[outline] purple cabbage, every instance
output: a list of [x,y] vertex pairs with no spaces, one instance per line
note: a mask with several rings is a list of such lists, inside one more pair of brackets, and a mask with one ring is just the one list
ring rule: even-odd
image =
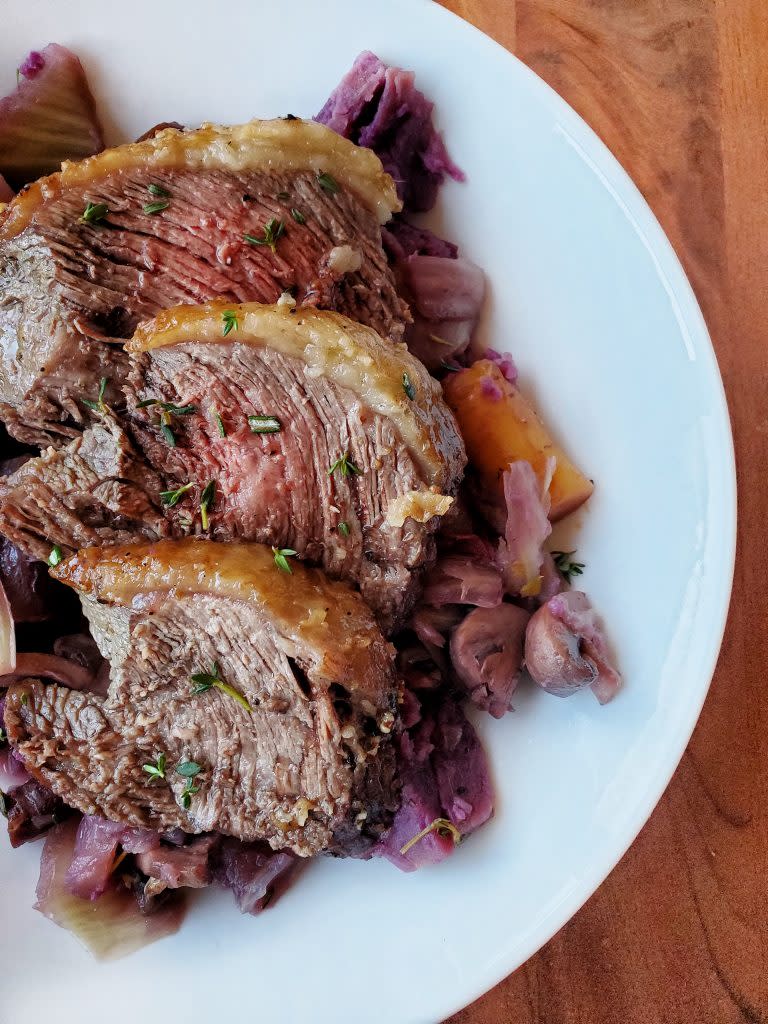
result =
[[434,206],[439,188],[446,176],[463,182],[464,174],[449,157],[441,136],[435,129],[432,118],[433,104],[415,87],[413,72],[387,66],[373,53],[367,51],[360,54],[318,114],[316,120],[359,145],[370,148],[379,156],[385,169],[394,180],[406,211],[428,211]]
[[265,843],[244,843],[231,838],[223,838],[217,854],[214,867],[214,878],[217,883],[231,890],[241,912],[255,915],[262,911],[285,891],[294,879],[302,863],[291,851],[274,851]]
[[493,790],[486,754],[479,737],[459,705],[446,700],[438,709],[436,727],[433,735],[434,749],[432,760],[444,816],[453,822],[464,837],[486,823],[493,813]]
[[486,756],[477,734],[458,703],[445,697],[436,711],[424,713],[416,725],[401,735],[399,741],[399,769],[403,785],[401,805],[389,830],[376,851],[406,872],[444,860],[455,848],[455,840],[444,829],[434,828],[403,852],[413,838],[440,819],[450,822],[464,838],[486,821],[493,813],[493,792]]

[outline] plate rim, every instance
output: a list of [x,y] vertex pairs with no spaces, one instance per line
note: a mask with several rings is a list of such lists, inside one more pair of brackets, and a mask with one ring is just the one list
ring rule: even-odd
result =
[[469,997],[458,1003],[451,1000],[439,1009],[441,1020],[469,1006],[513,974],[546,945],[581,909],[595,894],[623,858],[645,827],[676,773],[702,712],[719,660],[731,602],[736,559],[738,496],[734,438],[727,396],[712,337],[698,299],[682,262],[655,213],[624,166],[589,123],[548,83],[513,52],[481,29],[446,7],[438,0],[420,0],[439,10],[439,16],[458,24],[485,46],[515,63],[521,75],[541,98],[558,122],[575,124],[583,140],[590,144],[588,155],[604,179],[604,185],[614,187],[619,200],[629,209],[643,231],[649,249],[657,258],[662,273],[680,306],[680,322],[690,328],[698,359],[704,357],[718,420],[718,452],[708,452],[708,467],[717,469],[727,490],[721,497],[722,530],[719,553],[724,571],[715,629],[699,698],[689,706],[689,722],[682,730],[674,747],[668,746],[664,770],[657,773],[654,784],[640,803],[627,840],[615,854],[605,859],[585,882],[583,875],[579,891],[566,899],[534,930],[526,953],[506,956],[502,952],[482,974]]

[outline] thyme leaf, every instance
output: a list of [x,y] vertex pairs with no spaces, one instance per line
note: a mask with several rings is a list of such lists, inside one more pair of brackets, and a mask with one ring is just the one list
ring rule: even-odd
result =
[[323,172],[323,173],[317,175],[317,181],[321,188],[329,194],[335,194],[340,191],[340,187],[336,180],[328,173]]
[[168,208],[170,204],[168,200],[159,200],[154,202],[148,203],[143,206],[143,211],[145,214],[152,215],[163,211]]
[[191,675],[192,687],[192,695],[202,694],[213,687],[235,700],[251,714],[253,710],[246,698],[233,687],[222,680],[218,662],[214,662],[210,673],[201,672]]
[[226,337],[232,331],[238,329],[238,320],[236,312],[232,310],[227,310],[222,313],[223,331],[223,336]]
[[104,412],[107,408],[104,397],[108,381],[108,377],[101,377],[97,398],[96,400],[82,399],[82,404],[91,409],[98,412]]
[[87,202],[86,206],[82,215],[80,216],[79,221],[83,223],[95,225],[104,220],[109,212],[107,204]]
[[282,219],[271,218],[264,226],[264,232],[261,238],[248,234],[243,235],[244,240],[253,245],[269,247],[273,253],[276,252],[276,245],[279,238],[284,234],[285,226]]
[[182,496],[190,490],[193,486],[193,482],[189,482],[174,490],[163,491],[159,494],[162,503],[169,508],[173,507],[178,503]]
[[151,778],[163,780],[166,778],[166,757],[165,753],[161,753],[157,758],[155,763],[147,763],[142,766],[143,769]]
[[209,526],[209,511],[215,500],[216,484],[214,480],[210,480],[206,485],[201,495],[200,505],[200,509],[202,525],[204,530],[208,530]]
[[279,570],[288,574],[292,574],[292,570],[288,561],[288,557],[294,557],[297,553],[295,550],[286,548],[278,548],[273,545],[272,550],[275,564]]
[[351,459],[347,451],[337,458],[333,464],[328,468],[328,475],[332,475],[337,469],[341,473],[342,477],[347,477],[351,475],[361,475],[362,471]]
[[577,553],[573,550],[568,552],[560,551],[552,552],[553,559],[556,567],[569,584],[572,580],[572,577],[582,575],[586,564],[575,561],[572,557]]

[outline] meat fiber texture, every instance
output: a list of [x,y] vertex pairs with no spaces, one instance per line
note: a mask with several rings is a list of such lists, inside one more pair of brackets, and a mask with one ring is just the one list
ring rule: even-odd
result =
[[[416,597],[421,576],[434,557],[434,532],[459,485],[464,463],[463,444],[439,386],[415,359],[365,328],[329,314],[284,307],[187,307],[167,314],[168,329],[148,324],[141,335],[152,348],[132,354],[122,416],[105,407],[99,421],[68,445],[26,463],[0,486],[0,530],[25,553],[44,560],[55,543],[65,551],[92,545],[203,534],[217,541],[254,540],[297,552],[300,558],[321,565],[329,575],[356,583],[387,634],[404,621]],[[181,323],[188,326],[183,344],[158,344]],[[203,494],[215,488],[203,523]],[[224,337],[226,315],[239,325]],[[407,513],[398,520],[390,510],[403,506]],[[288,334],[296,340],[290,349],[282,341]]]
[[[121,401],[119,385],[127,370],[126,355],[116,341],[130,337],[139,322],[170,306],[216,299],[226,303],[249,301],[273,302],[289,290],[299,305],[337,309],[394,341],[401,340],[408,315],[383,252],[376,201],[309,167],[278,168],[217,166],[211,158],[201,166],[154,166],[146,163],[172,143],[196,136],[167,129],[152,140],[132,146],[156,147],[138,163],[131,145],[104,152],[90,162],[69,165],[67,173],[49,177],[15,199],[0,214],[0,291],[5,297],[0,316],[0,413],[10,433],[25,443],[58,445],[79,433],[91,418],[102,377],[107,380],[104,400],[112,405]],[[379,197],[380,164],[378,177],[361,175],[375,197]],[[307,129],[323,133],[319,125]]]
[[[190,834],[220,832],[249,842],[259,840],[306,857],[326,850],[355,855],[364,854],[388,826],[397,803],[392,736],[397,718],[397,681],[392,647],[385,643],[360,595],[296,564],[289,574],[277,567],[270,551],[257,545],[215,545],[206,541],[163,542],[150,547],[139,545],[106,553],[89,549],[59,567],[58,575],[81,592],[93,635],[112,667],[108,697],[28,680],[9,688],[4,713],[7,736],[29,772],[68,805],[122,824],[164,832],[177,827]],[[192,776],[183,766],[196,765]]]

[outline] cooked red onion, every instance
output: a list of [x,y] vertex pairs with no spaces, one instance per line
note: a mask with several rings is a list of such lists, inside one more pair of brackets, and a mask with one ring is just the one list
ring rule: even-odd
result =
[[506,591],[512,596],[535,597],[541,592],[543,582],[542,565],[544,558],[543,544],[551,532],[551,525],[548,518],[549,504],[548,492],[541,484],[530,463],[524,460],[512,462],[503,475],[504,495],[506,506],[506,522],[504,539],[499,542],[499,560],[502,566]]
[[480,314],[485,294],[485,279],[481,270],[468,259],[413,255],[397,265],[396,272],[400,286],[411,307],[413,322],[406,330],[406,341],[410,350],[431,370],[437,370],[446,362],[453,360],[467,349]]
[[57,825],[49,831],[42,854],[35,909],[61,927],[71,931],[98,959],[111,960],[125,956],[146,945],[178,930],[184,915],[184,902],[177,898],[167,901],[151,915],[142,914],[132,889],[125,887],[118,878],[95,903],[72,895],[65,886],[66,875],[73,858],[78,828],[76,819]]
[[[10,745],[0,746],[0,790],[8,793],[20,787],[29,780],[30,776],[16,750]],[[0,715],[0,725],[3,719]]]
[[[10,604],[4,588],[0,583],[0,677],[6,674],[14,671],[17,661],[14,623]],[[0,685],[6,685],[0,678]]]
[[22,653],[17,656],[13,670],[5,672],[0,678],[0,687],[6,687],[18,679],[31,677],[49,679],[75,690],[89,689],[95,684],[94,676],[88,669],[67,658],[59,657],[55,655],[38,653]]
[[64,877],[64,888],[71,894],[85,900],[95,900],[105,892],[110,882],[119,843],[125,826],[97,816],[86,815],[81,820],[77,829],[72,859]]

